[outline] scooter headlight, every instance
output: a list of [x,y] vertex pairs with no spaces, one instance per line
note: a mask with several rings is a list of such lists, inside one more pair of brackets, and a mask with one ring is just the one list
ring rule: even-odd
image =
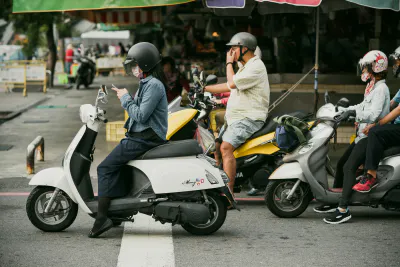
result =
[[210,183],[211,184],[217,184],[219,183],[217,178],[213,176],[210,172],[206,170],[206,177]]

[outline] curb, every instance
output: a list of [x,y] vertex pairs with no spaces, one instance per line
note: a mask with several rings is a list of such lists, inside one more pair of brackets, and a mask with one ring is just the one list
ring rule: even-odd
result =
[[7,121],[12,119],[24,112],[39,104],[48,100],[52,97],[50,97],[47,96],[27,106],[22,108],[19,110],[15,111],[3,118],[2,119],[3,121]]

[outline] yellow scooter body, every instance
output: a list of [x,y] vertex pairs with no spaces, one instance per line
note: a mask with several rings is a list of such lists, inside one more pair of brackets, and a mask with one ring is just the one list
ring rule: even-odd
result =
[[234,151],[234,154],[235,158],[238,158],[250,155],[257,154],[261,154],[270,155],[280,150],[280,149],[271,143],[271,141],[274,137],[275,133],[271,131],[271,133],[258,137],[257,138],[248,140],[242,145]]
[[168,140],[188,123],[195,117],[198,112],[196,109],[185,109],[169,114],[168,119],[168,128],[166,138]]

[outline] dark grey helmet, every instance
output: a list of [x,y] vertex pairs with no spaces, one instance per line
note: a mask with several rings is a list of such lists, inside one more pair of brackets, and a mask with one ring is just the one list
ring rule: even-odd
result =
[[256,37],[251,34],[247,32],[242,32],[235,34],[231,39],[227,46],[243,46],[253,51],[255,51],[257,46],[257,41]]
[[161,56],[157,48],[153,44],[146,42],[141,42],[132,46],[129,50],[125,61],[124,62],[124,67],[127,74],[132,74],[132,69],[138,65],[140,69],[144,72],[148,72],[154,68],[157,64],[161,62]]

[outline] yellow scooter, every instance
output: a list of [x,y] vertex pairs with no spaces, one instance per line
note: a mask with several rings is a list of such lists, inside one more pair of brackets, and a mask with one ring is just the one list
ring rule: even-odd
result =
[[[234,155],[237,161],[237,171],[234,192],[240,192],[242,185],[251,182],[252,186],[258,189],[264,189],[268,183],[268,178],[273,171],[281,164],[284,152],[274,145],[274,140],[276,124],[270,115],[262,128],[251,136],[246,142],[234,151]],[[167,139],[173,141],[188,139],[193,139],[199,127],[199,122],[208,117],[215,104],[211,99],[211,94],[202,92],[205,86],[217,83],[217,77],[214,75],[209,75],[205,81],[203,73],[197,74],[196,69],[193,73],[194,81],[194,86],[189,93],[189,99],[191,103],[188,107],[180,107],[181,96],[171,102],[169,106],[169,111]],[[213,151],[211,147],[202,143],[205,137],[198,138],[198,140],[207,154]],[[289,114],[304,120],[308,115],[301,112],[296,112]],[[208,138],[215,138],[210,132]]]

